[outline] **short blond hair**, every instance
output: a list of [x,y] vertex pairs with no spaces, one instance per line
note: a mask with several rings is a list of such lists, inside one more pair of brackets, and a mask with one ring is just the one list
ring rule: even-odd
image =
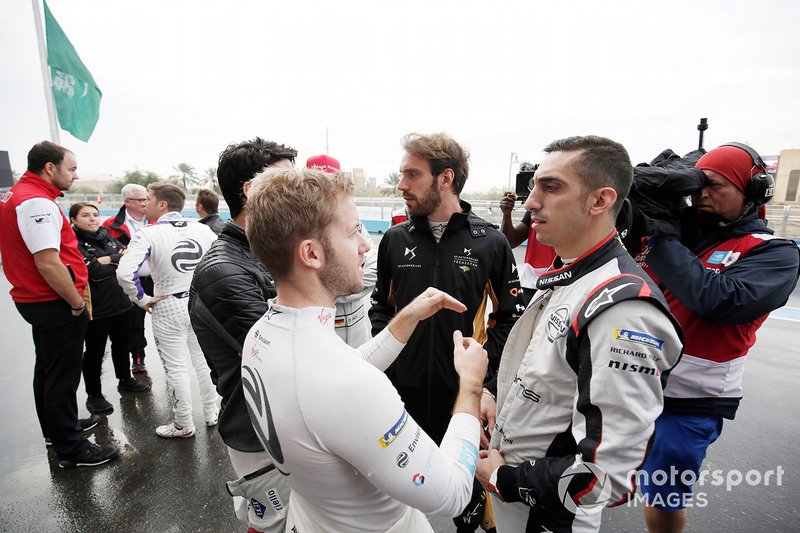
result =
[[274,167],[267,169],[255,177],[247,194],[247,215],[246,232],[252,251],[269,270],[275,279],[285,279],[293,269],[294,249],[302,239],[315,238],[327,243],[327,228],[333,221],[342,197],[354,194],[354,185],[343,173],[330,174],[319,170]]

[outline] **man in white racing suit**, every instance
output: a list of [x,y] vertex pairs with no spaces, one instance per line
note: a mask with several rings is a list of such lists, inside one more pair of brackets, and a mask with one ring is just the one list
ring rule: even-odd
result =
[[478,412],[482,382],[488,363],[486,353],[474,339],[462,339],[460,332],[454,332],[454,365],[460,377],[460,390],[453,409],[454,416],[439,448],[409,415],[383,371],[398,354],[418,323],[441,309],[463,313],[465,306],[439,290],[428,289],[400,312],[385,330],[358,350],[347,345],[334,331],[334,302],[339,295],[361,291],[364,257],[367,247],[352,195],[353,185],[345,176],[318,171],[272,168],[256,178],[248,194],[248,238],[254,254],[264,262],[274,277],[278,295],[245,339],[242,356],[242,380],[250,416],[259,438],[292,488],[285,530],[299,533],[345,531],[432,532],[423,512],[458,515],[470,500],[479,439]]
[[482,413],[493,430],[488,451],[482,451],[476,476],[492,493],[497,532],[598,532],[603,507],[623,503],[633,493],[633,474],[644,459],[656,418],[661,414],[667,373],[679,360],[683,343],[681,332],[657,286],[633,261],[616,236],[614,221],[632,182],[633,170],[626,150],[619,143],[600,137],[570,137],[551,143],[534,177],[535,186],[524,207],[530,210],[538,241],[555,248],[557,255],[552,268],[540,276],[532,301],[510,333],[502,356],[496,384],[489,383],[482,400]]
[[[155,429],[158,436],[166,438],[194,436],[195,428],[192,418],[192,402],[189,366],[193,366],[197,377],[206,423],[209,427],[216,425],[219,411],[219,398],[210,377],[210,371],[191,326],[188,311],[188,295],[194,269],[217,236],[208,226],[185,220],[181,214],[185,201],[184,191],[172,184],[160,183],[148,186],[147,219],[157,223],[142,228],[134,235],[116,270],[118,282],[131,301],[153,315],[153,331],[158,351],[163,363],[172,404],[174,421]],[[139,281],[139,270],[146,261],[149,266],[154,284],[153,295],[145,294]]]

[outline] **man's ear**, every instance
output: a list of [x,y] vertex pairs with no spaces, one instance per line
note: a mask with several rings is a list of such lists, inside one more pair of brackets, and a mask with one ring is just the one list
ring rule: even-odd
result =
[[324,251],[321,242],[316,239],[311,238],[302,240],[297,246],[295,255],[299,265],[309,269],[318,270],[322,268],[324,261]]
[[439,184],[440,190],[446,190],[452,187],[455,178],[453,170],[447,167],[440,175],[440,182]]
[[592,214],[599,215],[605,213],[610,213],[617,199],[617,192],[611,187],[603,187],[591,193],[589,199],[591,203],[589,207]]

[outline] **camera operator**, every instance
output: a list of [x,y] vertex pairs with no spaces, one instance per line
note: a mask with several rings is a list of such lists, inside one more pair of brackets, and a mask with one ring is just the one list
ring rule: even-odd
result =
[[557,254],[553,247],[540,243],[536,238],[536,233],[531,224],[531,212],[527,211],[519,223],[513,224],[511,217],[514,205],[518,198],[523,202],[526,200],[529,190],[528,184],[538,166],[527,163],[523,163],[517,176],[516,193],[509,191],[505,192],[499,204],[502,215],[501,231],[506,237],[512,249],[523,243],[527,239],[527,245],[524,264],[517,265],[524,303],[527,305],[536,289],[536,282],[539,276],[551,266]]
[[707,449],[720,435],[724,419],[733,419],[742,396],[742,379],[745,357],[756,340],[755,334],[771,311],[785,304],[797,281],[800,258],[796,245],[791,241],[773,236],[765,221],[758,216],[758,208],[771,198],[774,184],[758,154],[744,144],[732,143],[712,150],[700,158],[695,166],[704,172],[707,181],[692,197],[692,205],[682,223],[682,237],[651,234],[639,257],[655,281],[659,282],[673,313],[684,329],[685,337],[684,355],[672,372],[666,387],[664,411],[658,419],[650,453],[642,467],[647,474],[642,490],[648,499],[645,516],[649,532],[682,531],[687,519],[685,504],[691,496],[692,485],[683,483],[684,474],[659,486],[651,482],[654,471],[694,471],[696,480]]

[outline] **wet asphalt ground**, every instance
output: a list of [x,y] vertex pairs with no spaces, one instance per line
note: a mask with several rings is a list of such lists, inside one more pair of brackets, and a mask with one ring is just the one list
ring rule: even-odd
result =
[[[0,435],[0,532],[244,532],[245,528],[235,519],[223,482],[234,478],[223,443],[214,429],[205,428],[195,386],[195,423],[198,431],[194,438],[166,440],[155,436],[155,427],[172,420],[167,404],[164,374],[151,336],[147,352],[148,378],[153,384],[152,392],[119,395],[109,358],[104,362],[103,391],[115,409],[87,436],[97,443],[114,443],[122,449],[120,458],[97,468],[59,469],[55,454],[45,446],[35,414],[32,391],[34,353],[29,325],[20,318],[8,294],[9,286],[4,276],[0,276],[0,409],[3,425]],[[704,467],[720,471],[731,486],[707,484],[701,488],[706,504],[690,509],[688,532],[800,532],[800,456],[797,451],[800,434],[798,411],[800,407],[800,291],[796,290],[787,307],[774,314],[785,318],[769,318],[759,332],[757,345],[750,353],[745,374],[745,398],[735,421],[726,421],[722,436],[711,449]],[[645,532],[641,508],[632,505],[605,510],[601,532]],[[454,531],[448,518],[430,517],[437,532]],[[82,382],[77,395],[81,416],[88,416]],[[734,486],[738,469],[747,479]],[[774,472],[767,487],[763,480],[768,471]],[[780,486],[775,484],[781,471]]]

